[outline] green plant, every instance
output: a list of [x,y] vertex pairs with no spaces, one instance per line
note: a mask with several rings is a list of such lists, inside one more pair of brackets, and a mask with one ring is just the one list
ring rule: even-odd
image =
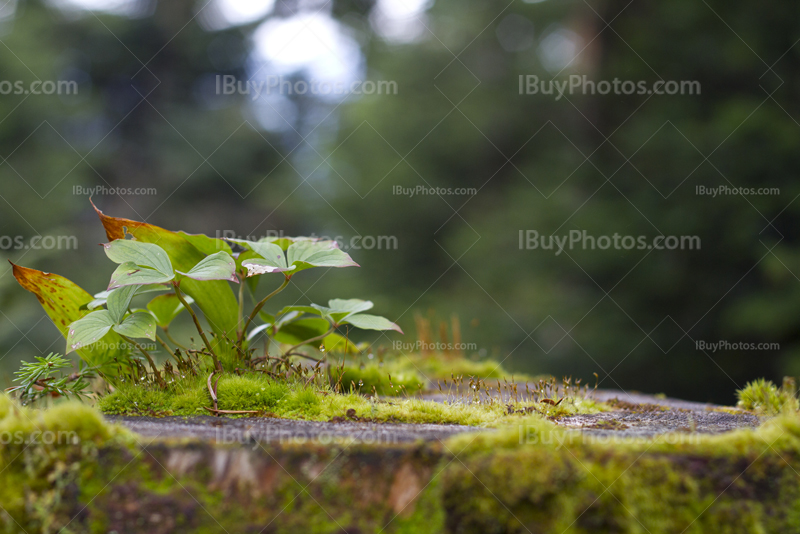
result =
[[784,411],[797,411],[800,407],[796,395],[794,379],[786,377],[781,388],[769,381],[762,378],[748,383],[743,389],[737,391],[738,407],[767,415],[776,415]]
[[55,353],[51,353],[45,357],[35,357],[36,362],[23,362],[20,370],[15,373],[16,377],[14,381],[21,384],[8,388],[7,393],[17,393],[23,402],[31,402],[47,396],[58,396],[79,398],[88,396],[89,380],[95,378],[94,369],[86,366],[80,361],[78,371],[66,375],[52,376],[60,370],[72,368],[72,362]]
[[[63,277],[14,265],[14,274],[20,285],[36,295],[47,313],[66,338],[66,354],[76,351],[83,361],[112,384],[147,381],[165,389],[175,382],[175,377],[210,373],[207,386],[216,405],[212,375],[233,372],[260,372],[273,378],[304,377],[310,371],[297,360],[314,361],[309,382],[317,377],[328,351],[353,352],[356,346],[336,330],[343,328],[403,331],[388,319],[366,313],[374,304],[360,299],[332,299],[326,305],[288,306],[271,315],[262,310],[267,302],[287,287],[297,273],[311,268],[358,266],[349,255],[338,248],[337,242],[301,237],[264,238],[258,241],[233,239],[223,240],[201,235],[174,232],[145,223],[106,216],[96,208],[110,241],[102,246],[108,258],[117,265],[105,290],[93,296]],[[184,310],[190,315],[203,346],[173,339],[168,327]],[[245,287],[254,292],[262,276],[280,277],[281,284],[245,313]],[[159,368],[144,341],[158,342],[173,359]],[[54,360],[23,369],[28,379],[43,380],[38,374],[59,364]],[[131,307],[134,297],[160,291],[143,309]],[[305,348],[319,346],[322,356],[312,356]],[[274,354],[271,343],[289,347]],[[262,351],[255,357],[257,342],[263,342]],[[47,378],[45,384],[62,384]],[[240,284],[236,294],[230,284]],[[208,327],[204,328],[199,316],[203,316]],[[242,249],[237,254],[231,245]]]

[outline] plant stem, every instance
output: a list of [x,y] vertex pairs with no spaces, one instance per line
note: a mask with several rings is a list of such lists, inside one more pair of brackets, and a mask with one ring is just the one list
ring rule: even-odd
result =
[[259,302],[252,311],[244,327],[239,333],[239,343],[242,342],[246,334],[248,327],[255,318],[266,303],[266,302],[279,293],[287,286],[291,279],[291,276],[285,276],[285,279],[282,285]]
[[164,328],[162,327],[163,330],[169,341],[170,341],[174,344],[179,348],[185,350],[183,351],[188,351],[189,349],[174,339],[169,332],[168,328]]
[[179,282],[175,282],[174,285],[176,295],[180,301],[191,315],[197,330],[201,337],[206,347],[211,355],[216,369],[221,372],[223,370],[219,360],[216,354],[213,350],[205,334],[195,313],[183,296],[179,288]]
[[134,340],[124,336],[121,337],[136,347],[145,357],[148,361],[153,371],[154,375],[159,383],[162,387],[166,387],[166,384],[161,375],[153,359],[149,353],[144,349],[144,347]]
[[[245,276],[240,276],[239,292],[238,299],[238,313],[237,328],[241,328],[243,322],[244,310],[244,298],[245,280]],[[241,341],[243,337],[242,335],[242,331],[238,329],[237,334],[238,341]]]
[[209,376],[207,380],[207,386],[209,393],[212,398],[213,402],[214,410],[218,410],[218,405],[216,391],[214,387],[212,389],[211,380],[214,375],[216,371],[213,371]]

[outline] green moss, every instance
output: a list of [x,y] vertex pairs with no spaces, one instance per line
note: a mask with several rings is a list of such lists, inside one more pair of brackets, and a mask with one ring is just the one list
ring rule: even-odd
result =
[[8,396],[0,394],[0,419],[4,419],[8,414],[12,408],[14,404]]
[[[106,414],[113,414],[163,415],[171,413],[172,403],[176,391],[166,391],[147,385],[127,384],[123,383],[111,394],[100,397],[97,403],[97,407]],[[181,390],[176,392],[180,394]]]
[[464,358],[451,358],[440,356],[419,355],[409,355],[409,363],[418,367],[420,371],[433,380],[449,379],[453,376],[475,377],[485,379],[512,379],[524,381],[533,379],[527,375],[510,373],[501,363],[494,360],[472,360]]
[[60,402],[45,411],[19,406],[5,396],[0,394],[0,484],[0,524],[8,532],[17,532],[24,528],[28,532],[55,532],[71,520],[70,507],[65,505],[69,492],[74,492],[84,461],[91,462],[100,447],[113,446],[127,448],[136,443],[133,435],[120,427],[108,424],[96,410],[79,402]]
[[600,532],[702,533],[711,532],[793,532],[800,529],[800,514],[794,512],[800,504],[800,485],[793,470],[800,468],[800,418],[788,414],[768,422],[755,430],[741,430],[719,435],[671,434],[649,439],[611,438],[593,439],[591,435],[561,429],[542,419],[532,418],[525,423],[490,434],[459,436],[446,443],[449,450],[459,452],[460,462],[444,473],[445,508],[451,530],[461,532],[552,532],[577,533]]
[[[369,394],[373,392],[373,386],[378,395],[395,396],[410,394],[433,387],[437,381],[450,380],[455,376],[480,378],[486,380],[504,379],[516,381],[534,381],[540,377],[533,378],[523,374],[512,375],[498,362],[491,360],[473,360],[442,354],[429,354],[414,353],[410,354],[392,354],[380,363],[371,362],[365,363],[348,360],[342,374],[341,385],[344,390],[348,391],[353,388],[357,391]],[[334,381],[338,382],[337,375]]]
[[[20,406],[12,401],[6,396],[0,394],[0,416],[0,436],[2,445],[14,445],[20,442],[36,445],[58,445],[58,439],[65,440],[65,445],[77,442],[91,442],[99,444],[121,436],[131,436],[121,428],[107,423],[96,409],[77,401],[60,402],[48,409],[43,410]],[[47,442],[56,440],[53,444]]]
[[305,418],[313,418],[321,413],[321,406],[322,402],[318,393],[312,389],[298,389],[293,391],[284,399],[279,411],[284,414],[299,415]]
[[[218,407],[223,410],[252,410],[286,418],[325,421],[338,417],[346,417],[351,409],[357,418],[383,422],[458,424],[474,426],[496,426],[519,420],[533,413],[551,417],[558,417],[580,413],[597,413],[608,408],[589,399],[567,399],[555,407],[543,402],[500,403],[495,400],[481,403],[463,402],[442,403],[412,398],[382,399],[370,399],[355,393],[336,393],[330,387],[300,382],[277,382],[261,374],[223,375],[217,385]],[[104,413],[118,415],[195,415],[208,413],[204,407],[213,407],[206,381],[199,377],[180,381],[172,385],[170,390],[153,389],[153,385],[123,384],[114,392],[99,399],[97,405]]]
[[[346,366],[343,370],[340,383],[344,391],[356,391],[368,394],[376,393],[383,396],[395,396],[405,394],[412,394],[423,390],[426,379],[416,372],[411,370],[403,369],[384,368],[377,364],[371,363],[362,367]],[[334,381],[339,382],[337,376]]]
[[[341,449],[315,446],[273,446],[268,455],[260,449],[216,447],[208,443],[174,444],[149,440],[144,450],[129,433],[105,423],[96,411],[84,405],[61,404],[46,410],[32,410],[8,404],[7,415],[0,420],[1,431],[22,432],[28,442],[24,445],[0,444],[0,532],[54,533],[59,532],[186,532],[197,534],[216,532],[339,533],[343,527],[349,532],[440,533],[444,522],[439,484],[430,480],[442,456],[425,449],[354,445]],[[49,445],[30,441],[38,432],[68,430],[79,439]],[[296,406],[319,405],[319,400],[304,390],[294,390],[286,397]],[[398,472],[415,489],[411,499],[396,488]],[[247,455],[246,469],[233,469],[233,460]],[[229,465],[222,479],[216,470]]]
[[784,411],[797,411],[800,407],[795,391],[793,379],[784,379],[784,386],[780,388],[770,381],[762,378],[749,383],[741,390],[737,390],[738,406],[744,409],[767,415],[775,415]]
[[435,353],[431,354],[413,353],[389,355],[386,359],[383,368],[385,372],[391,373],[393,378],[400,372],[415,373],[433,382],[446,379],[450,380],[452,376],[474,377],[484,379],[503,379],[519,381],[533,380],[532,377],[522,374],[513,374],[503,367],[501,363],[493,360],[474,360]]
[[189,415],[197,415],[210,413],[203,407],[210,407],[210,398],[206,388],[200,387],[194,387],[181,392],[176,392],[169,405],[170,411],[176,414]]
[[[287,532],[485,533],[704,533],[796,532],[800,530],[800,486],[795,471],[800,470],[800,416],[786,412],[753,430],[740,430],[720,435],[672,434],[649,439],[603,438],[564,429],[539,416],[508,416],[503,405],[435,405],[407,398],[375,403],[357,394],[337,395],[290,383],[284,396],[274,402],[277,411],[315,412],[320,419],[350,409],[377,419],[399,416],[419,421],[456,420],[501,427],[496,432],[461,435],[441,443],[413,446],[369,446],[269,445],[269,455],[259,448],[217,447],[207,443],[149,443],[145,453],[127,432],[103,422],[97,412],[81,404],[63,403],[44,411],[18,407],[0,395],[0,407],[6,407],[0,431],[19,432],[30,438],[43,430],[73,432],[78,439],[55,444],[0,445],[0,501],[7,512],[0,512],[0,522],[8,531],[57,532],[66,524],[72,532],[136,531],[201,533],[262,531]],[[234,393],[252,392],[258,381],[232,377],[218,386]],[[138,399],[164,403],[164,398],[143,393]],[[229,467],[221,477],[213,465]],[[405,489],[413,499],[406,504]],[[185,390],[174,397],[187,398]]]
[[[240,376],[227,374],[221,377],[217,385],[218,407],[223,410],[246,410],[269,411],[273,410],[279,401],[289,394],[289,386],[284,383],[274,381],[263,375],[254,375]],[[182,411],[183,407],[175,406],[176,411]],[[207,390],[204,395],[208,397]]]

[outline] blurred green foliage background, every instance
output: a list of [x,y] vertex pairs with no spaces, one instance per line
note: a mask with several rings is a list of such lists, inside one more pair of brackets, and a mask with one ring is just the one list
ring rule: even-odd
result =
[[[102,291],[112,270],[98,246],[105,238],[83,188],[105,187],[92,198],[105,213],[142,220],[172,229],[247,237],[276,233],[341,237],[346,246],[353,236],[389,236],[397,246],[348,250],[362,268],[311,275],[286,293],[285,303],[357,297],[375,300],[377,312],[397,321],[414,341],[413,313],[458,314],[477,357],[494,357],[516,372],[572,375],[607,388],[637,389],[704,401],[731,402],[735,388],[758,376],[800,375],[800,251],[797,232],[800,158],[799,54],[800,24],[796,4],[678,0],[670,2],[423,0],[138,1],[134,0],[17,0],[0,9],[0,81],[75,80],[77,95],[1,94],[0,110],[0,257],[67,276],[92,292]],[[33,297],[17,287],[5,261],[0,271],[0,366],[5,377],[24,359],[64,348]],[[578,230],[593,236],[699,236],[701,250],[550,250],[520,248],[520,231],[562,236]],[[219,94],[220,75],[242,80],[363,80],[396,82],[396,95]],[[600,80],[688,80],[700,82],[701,94],[525,94],[527,76],[566,83],[575,75]],[[31,236],[77,236],[77,250],[43,250],[29,246]],[[701,195],[699,187],[778,188],[776,194]],[[768,350],[698,348],[698,342],[774,343]],[[396,194],[396,188],[475,188],[472,194]],[[154,188],[154,194],[110,194],[113,188]]]

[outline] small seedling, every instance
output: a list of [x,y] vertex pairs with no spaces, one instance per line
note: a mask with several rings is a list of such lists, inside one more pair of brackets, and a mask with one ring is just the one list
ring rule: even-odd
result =
[[7,389],[7,393],[16,393],[23,403],[32,402],[45,397],[70,397],[79,398],[88,396],[89,392],[90,381],[95,377],[94,369],[87,367],[81,361],[77,372],[64,375],[61,370],[73,368],[72,362],[57,354],[51,353],[45,357],[36,357],[34,362],[23,362],[21,370],[16,372],[14,381],[21,384]]

